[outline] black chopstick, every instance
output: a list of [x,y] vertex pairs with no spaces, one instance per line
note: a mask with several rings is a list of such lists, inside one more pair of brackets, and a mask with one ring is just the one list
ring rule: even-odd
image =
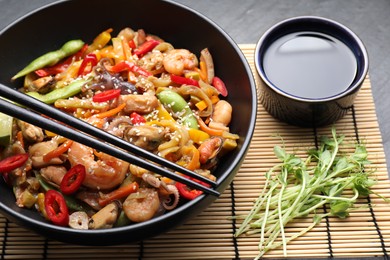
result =
[[[0,106],[1,112],[45,129],[90,147],[98,150],[156,173],[187,185],[193,188],[215,196],[220,196],[219,192],[173,172],[161,166],[166,167],[208,184],[215,186],[216,183],[198,174],[147,151],[140,148],[113,135],[95,127],[87,123],[52,107],[38,100],[6,86],[0,83],[0,96],[10,100],[51,118],[51,119],[46,118],[29,110],[9,102],[0,98]],[[160,165],[153,164],[154,162]],[[130,154],[124,151],[130,152]]]

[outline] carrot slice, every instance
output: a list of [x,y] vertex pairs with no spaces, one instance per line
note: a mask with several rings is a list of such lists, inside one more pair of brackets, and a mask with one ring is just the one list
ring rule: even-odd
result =
[[43,156],[43,160],[44,162],[48,162],[52,159],[58,157],[66,152],[70,147],[73,143],[73,141],[71,140],[67,140],[55,149],[49,152]]
[[107,194],[101,194],[101,196],[98,200],[99,205],[103,207],[111,202],[111,201],[119,199],[126,197],[132,193],[138,191],[139,186],[137,182],[134,182],[127,185],[121,187]]
[[115,115],[117,114],[125,108],[126,104],[124,103],[121,104],[117,107],[108,111],[101,113],[97,114],[96,117],[101,119],[104,118],[110,117]]
[[217,129],[213,129],[207,126],[205,122],[200,118],[197,119],[200,129],[203,131],[209,134],[209,135],[216,136],[223,136],[223,133],[224,131]]

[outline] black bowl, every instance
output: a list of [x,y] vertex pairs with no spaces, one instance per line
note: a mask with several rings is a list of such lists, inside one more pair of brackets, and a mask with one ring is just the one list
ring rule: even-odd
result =
[[[259,85],[260,101],[266,110],[274,117],[287,123],[304,127],[317,127],[331,124],[342,118],[351,108],[357,95],[368,72],[368,56],[367,51],[363,43],[356,34],[344,25],[332,20],[323,17],[307,16],[300,16],[287,19],[276,24],[267,30],[258,41],[255,52],[255,64],[260,80]],[[318,66],[318,63],[311,62],[310,65],[313,69],[300,74],[291,73],[295,77],[298,75],[303,78],[309,74],[318,75],[319,67],[321,67],[321,79],[309,86],[319,95],[326,89],[338,88],[343,87],[342,91],[326,96],[310,97],[297,95],[297,89],[288,92],[284,90],[286,86],[280,86],[271,80],[265,69],[264,57],[272,44],[279,40],[285,44],[286,40],[285,36],[299,34],[300,36],[315,35],[315,37],[322,38],[322,42],[328,42],[334,52],[339,56],[343,52],[335,48],[336,44],[333,41],[337,39],[345,46],[345,49],[349,49],[356,61],[356,73],[350,85],[332,86],[335,82],[328,80],[338,76],[330,73],[331,69]],[[285,64],[289,64],[286,60],[295,56],[299,56],[293,66],[298,68],[302,66],[303,61],[310,55],[317,57],[315,53],[321,53],[323,50],[311,51],[318,46],[307,43],[303,46],[301,42],[301,49],[289,52],[284,54],[285,60]],[[278,74],[274,73],[275,76],[291,79],[292,78],[282,73]],[[326,87],[321,89],[322,84],[318,84],[319,81],[326,83]],[[333,62],[333,67],[337,68],[337,62]],[[322,59],[317,59],[319,63],[324,63]],[[302,51],[302,49],[309,48],[309,51]],[[302,53],[309,53],[306,57]]]
[[[243,161],[251,140],[255,124],[257,104],[255,83],[249,66],[239,48],[227,34],[213,22],[201,14],[182,5],[173,2],[157,0],[145,0],[141,1],[131,0],[96,0],[92,2],[88,0],[76,0],[72,1],[60,1],[46,6],[28,14],[7,27],[0,34],[0,50],[7,50],[0,53],[0,82],[14,88],[18,88],[22,85],[21,81],[10,82],[11,77],[32,60],[46,52],[57,49],[65,42],[71,39],[81,39],[86,42],[92,42],[95,36],[104,30],[111,28],[115,29],[113,35],[125,27],[130,27],[134,29],[143,29],[147,32],[157,35],[179,48],[186,48],[197,54],[204,48],[208,47],[213,56],[216,67],[216,73],[226,82],[229,93],[227,99],[233,106],[233,119],[231,123],[231,131],[240,135],[238,148],[226,156],[223,163],[219,165],[215,173],[218,178],[217,190],[222,193],[231,182],[239,169]],[[1,180],[0,187],[2,194],[0,198],[0,210],[7,217],[17,223],[47,237],[64,242],[86,245],[109,245],[133,242],[148,238],[167,231],[183,223],[190,218],[195,216],[209,206],[217,198],[210,195],[203,195],[194,200],[189,202],[170,212],[146,222],[117,228],[98,230],[77,230],[56,226],[47,222],[35,211],[17,207],[12,190]]]

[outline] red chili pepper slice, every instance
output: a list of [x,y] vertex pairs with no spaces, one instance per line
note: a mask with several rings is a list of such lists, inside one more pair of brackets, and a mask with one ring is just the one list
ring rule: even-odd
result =
[[[83,60],[82,64],[81,64],[78,72],[78,76],[85,75],[91,72],[93,67],[97,65],[97,58],[95,54],[93,53],[89,53],[91,54],[87,54]],[[90,66],[89,68],[88,66],[89,64]],[[86,68],[88,67],[88,69]]]
[[141,124],[146,122],[146,119],[141,115],[135,112],[132,112],[130,115],[131,122],[135,125],[136,124]]
[[120,62],[110,68],[109,71],[116,73],[118,73],[124,71],[130,71],[140,74],[138,75],[146,76],[144,77],[152,76],[152,73],[138,66],[133,63],[127,61],[123,61],[121,62]]
[[88,46],[86,43],[77,53],[67,58],[62,62],[50,67],[43,68],[35,71],[35,72],[38,76],[43,77],[51,75],[54,75],[65,71],[73,61],[77,61],[80,60],[86,50],[87,50]]
[[55,224],[61,226],[67,226],[69,221],[69,213],[68,208],[66,204],[66,202],[62,194],[54,190],[50,190],[46,192],[45,196],[44,205],[45,203],[45,208],[48,218]]
[[215,76],[212,81],[212,85],[219,91],[222,96],[226,97],[228,95],[228,91],[225,84],[220,78]]
[[29,157],[28,154],[18,154],[6,158],[1,161],[0,162],[0,173],[6,173],[11,171],[21,166],[27,161]]
[[172,74],[170,76],[171,81],[178,84],[183,85],[191,85],[199,87],[199,85],[198,81],[190,78],[187,78],[180,76]]
[[95,102],[105,102],[111,100],[120,96],[121,90],[119,89],[112,89],[110,90],[104,91],[93,96],[92,100]]
[[160,42],[154,39],[151,39],[145,42],[137,48],[134,50],[134,54],[140,57],[153,50]]
[[[202,193],[203,195],[203,191],[197,190],[190,187],[186,185],[179,182],[176,182],[175,185],[179,192],[180,196],[188,200],[192,200],[201,195]],[[193,178],[190,178],[190,179],[203,185],[209,187],[210,185],[200,181]]]
[[71,168],[64,176],[61,182],[60,187],[61,192],[66,195],[69,195],[77,191],[82,184],[85,179],[86,173],[85,166],[80,164],[78,164]]

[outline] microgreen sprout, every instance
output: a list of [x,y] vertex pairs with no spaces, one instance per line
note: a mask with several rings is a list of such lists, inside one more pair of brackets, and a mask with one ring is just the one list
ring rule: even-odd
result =
[[[303,160],[293,153],[288,153],[284,147],[274,146],[274,153],[280,161],[266,173],[266,180],[263,188],[248,215],[236,217],[243,220],[235,236],[256,234],[260,233],[259,253],[256,259],[260,258],[268,251],[282,246],[284,255],[287,256],[287,243],[294,239],[305,234],[318,224],[327,216],[336,216],[340,218],[347,218],[355,203],[359,197],[374,194],[388,201],[382,196],[373,192],[371,188],[376,182],[371,175],[374,171],[366,171],[365,167],[369,163],[366,147],[362,144],[354,144],[354,149],[352,153],[341,152],[340,147],[346,146],[344,135],[337,135],[333,126],[331,137],[321,137],[318,149],[312,149],[308,151],[307,158]],[[312,223],[304,229],[297,233],[286,237],[285,226],[296,218],[314,215]],[[330,212],[324,212],[323,207],[327,203]],[[280,237],[281,241],[276,239]]]

